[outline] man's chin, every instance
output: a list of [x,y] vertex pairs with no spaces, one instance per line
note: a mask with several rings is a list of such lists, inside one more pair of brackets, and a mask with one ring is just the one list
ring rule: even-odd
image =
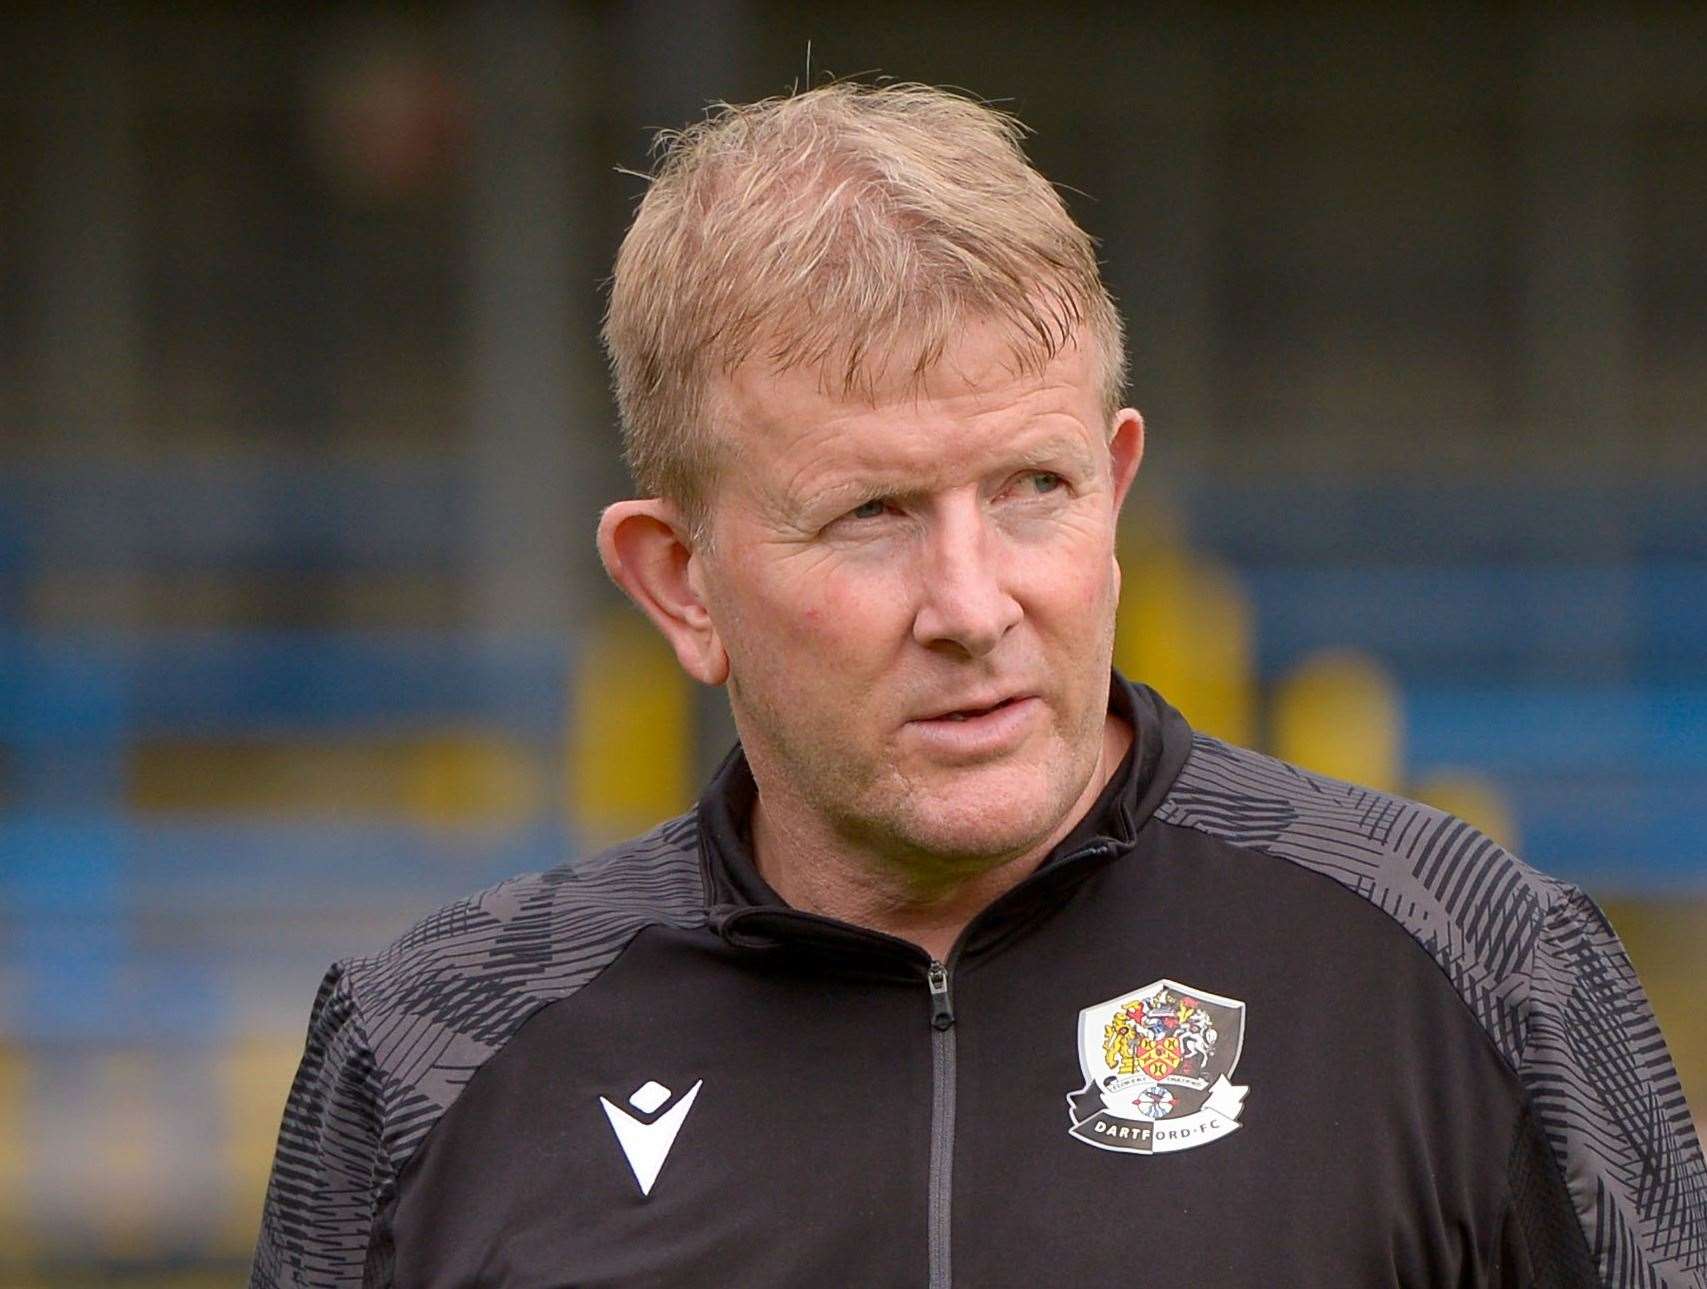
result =
[[1035,782],[987,785],[995,791],[952,791],[913,797],[905,818],[896,820],[896,833],[907,848],[954,864],[982,868],[1014,859],[1040,846],[1057,832],[1079,794],[1064,790],[1058,785]]

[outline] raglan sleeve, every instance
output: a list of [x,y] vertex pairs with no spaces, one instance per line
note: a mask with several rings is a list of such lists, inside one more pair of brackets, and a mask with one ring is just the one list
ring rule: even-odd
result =
[[302,1289],[362,1285],[378,1200],[386,1173],[378,1077],[357,1006],[349,964],[339,963],[328,970],[314,1001],[304,1054],[287,1099],[263,1209],[261,1228],[251,1272],[250,1289]]
[[1534,947],[1519,1071],[1529,1095],[1531,1110],[1557,1163],[1600,1284],[1610,1286],[1684,1286],[1707,1289],[1707,1168],[1678,1076],[1648,1000],[1617,935],[1596,903],[1575,887],[1556,884]]

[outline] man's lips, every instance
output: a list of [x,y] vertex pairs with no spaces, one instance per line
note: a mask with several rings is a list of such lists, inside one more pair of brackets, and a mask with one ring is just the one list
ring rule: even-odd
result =
[[1014,694],[1000,697],[977,698],[944,707],[926,715],[911,718],[915,721],[963,721],[987,716],[1001,709],[1024,701],[1030,695]]
[[905,727],[909,739],[932,759],[947,764],[970,764],[1013,753],[1033,735],[1043,710],[1041,701],[1033,695],[1013,695],[985,700],[964,701],[938,710],[935,714],[910,720]]

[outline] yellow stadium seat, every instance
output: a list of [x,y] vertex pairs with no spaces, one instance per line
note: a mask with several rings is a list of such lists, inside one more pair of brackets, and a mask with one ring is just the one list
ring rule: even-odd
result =
[[568,763],[570,811],[577,824],[591,838],[612,838],[643,830],[692,804],[691,686],[665,642],[637,612],[621,606],[596,619],[587,630],[573,688]]
[[402,796],[410,815],[439,826],[517,825],[536,815],[544,801],[541,768],[515,740],[487,734],[453,732],[419,742],[410,748],[403,765]]
[[1269,743],[1276,756],[1318,773],[1385,791],[1399,791],[1402,785],[1403,713],[1397,685],[1379,663],[1365,654],[1350,650],[1324,652],[1311,656],[1280,682],[1272,700]]
[[1116,631],[1115,664],[1132,680],[1152,685],[1198,729],[1238,744],[1255,741],[1256,692],[1252,611],[1247,594],[1232,570],[1219,562],[1163,541],[1132,540],[1122,544],[1123,586]]

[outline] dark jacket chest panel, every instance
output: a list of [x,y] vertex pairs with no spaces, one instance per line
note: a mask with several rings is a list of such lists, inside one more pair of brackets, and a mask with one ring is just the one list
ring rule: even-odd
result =
[[[1194,1284],[1468,1285],[1494,1282],[1506,1204],[1506,1161],[1523,1103],[1516,1081],[1431,959],[1383,913],[1318,875],[1173,829],[1151,829],[1137,852],[1081,885],[1061,914],[1035,929],[1022,950],[972,965],[957,979],[961,1070],[958,1160],[956,1269],[968,1284],[1018,1284],[1010,1269],[1021,1260],[1042,1275],[1049,1251],[1082,1282],[1129,1279],[1137,1266],[1173,1267]],[[1246,1003],[1246,1030],[1232,1082],[1246,1088],[1237,1131],[1192,1149],[1149,1155],[1092,1149],[1068,1135],[1067,1094],[1085,1085],[1077,1051],[1077,1011],[1165,978]]]
[[[476,1077],[405,1172],[394,1217],[398,1285],[564,1286],[841,1283],[854,1266],[863,1285],[914,1285],[925,1258],[924,1193],[931,1091],[924,985],[782,970],[765,954],[732,953],[704,932],[646,932],[594,986],[539,1013]],[[679,1096],[700,1085],[649,1195],[642,1195],[599,1098],[638,1116],[627,1097],[650,1081]]]
[[[1386,915],[1322,876],[1180,829],[1152,827],[1134,852],[1063,891],[1061,905],[1009,940],[955,964],[956,1119],[952,1221],[956,1282],[984,1286],[1129,1279],[1142,1267],[1196,1283],[1491,1284],[1505,1211],[1505,1164],[1522,1103],[1513,1078],[1429,956]],[[784,950],[732,950],[708,933],[653,929],[581,994],[541,1010],[476,1076],[404,1173],[392,1220],[399,1285],[918,1284],[924,1281],[932,1080],[928,993],[904,962],[816,963]],[[1069,1135],[1068,1096],[1084,1087],[1077,1038],[1079,1011],[1163,978],[1244,1001],[1247,1025],[1233,1082],[1248,1088],[1238,1130],[1190,1150],[1151,1155],[1096,1149]],[[680,1094],[701,1085],[649,1196],[642,1196],[599,1099],[618,1104],[649,1080]]]

